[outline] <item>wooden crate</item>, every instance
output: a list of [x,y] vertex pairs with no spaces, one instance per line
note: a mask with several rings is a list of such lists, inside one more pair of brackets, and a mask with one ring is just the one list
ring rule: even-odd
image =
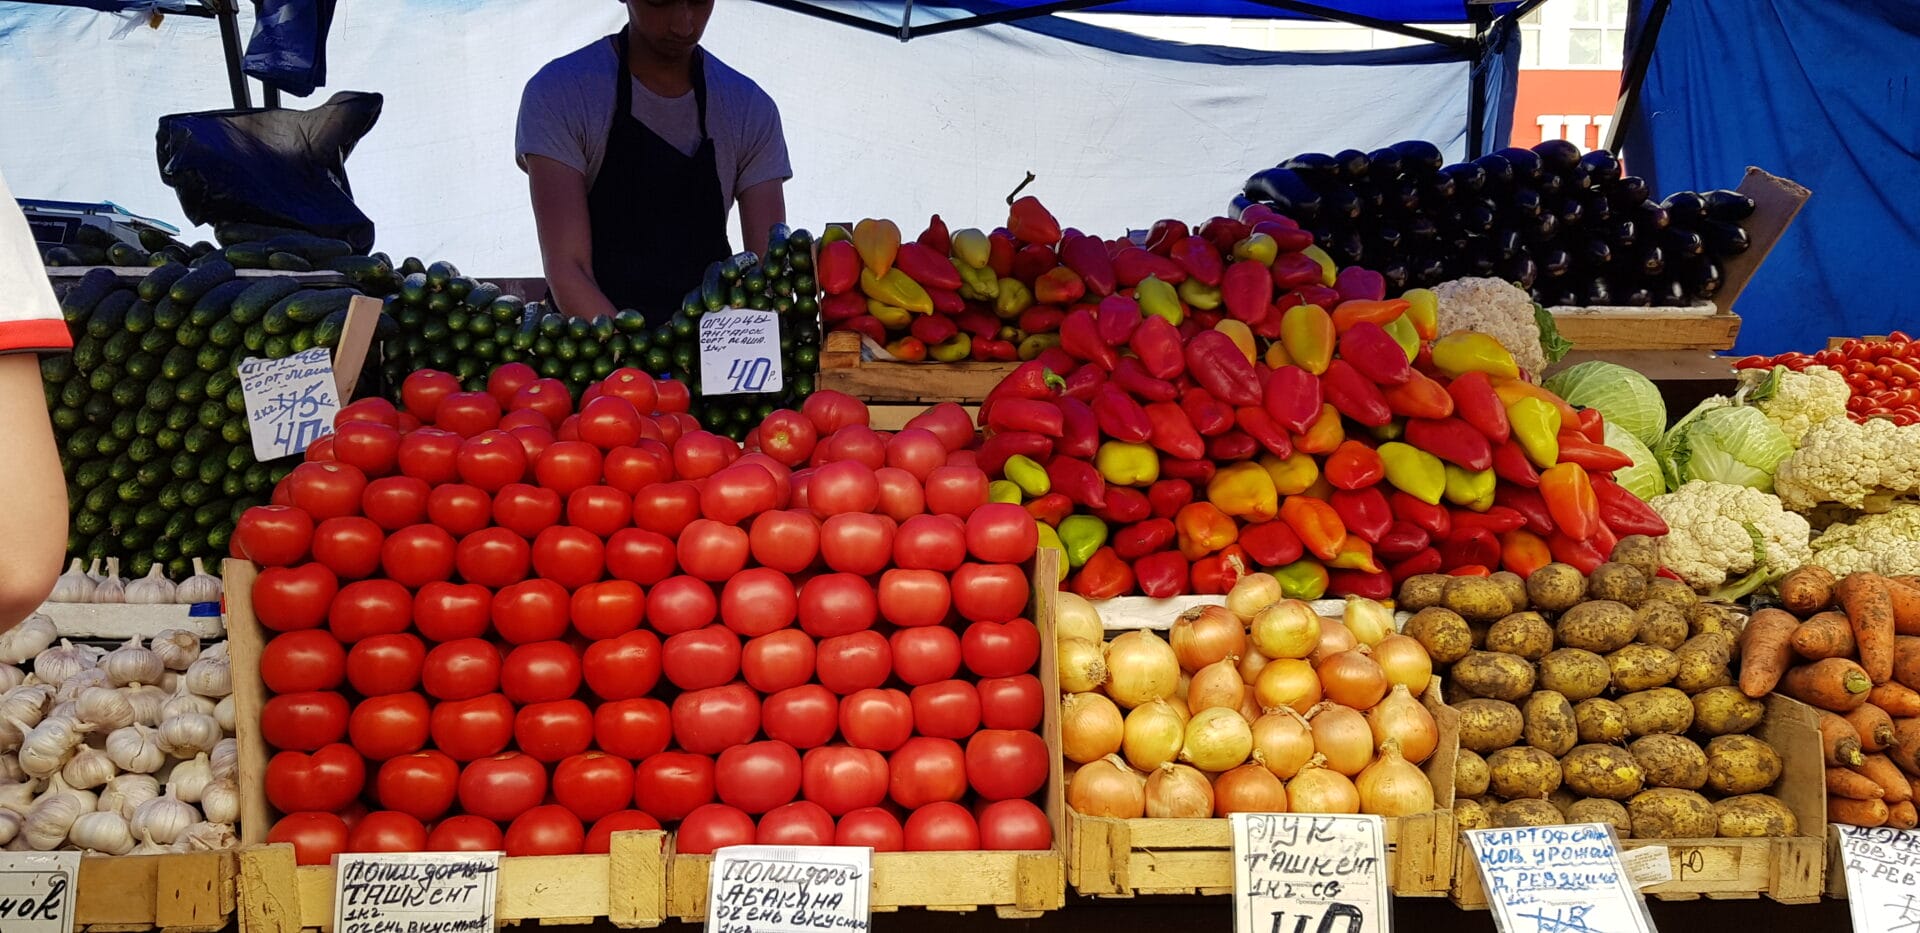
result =
[[1018,364],[1009,362],[909,363],[863,360],[860,335],[845,330],[825,334],[816,387],[844,392],[868,402],[925,404],[947,401],[978,405],[988,392],[1016,368]]
[[[1674,879],[1642,889],[1643,893],[1664,900],[1769,898],[1788,905],[1818,902],[1823,892],[1827,868],[1824,765],[1814,709],[1776,694],[1767,698],[1767,716],[1754,734],[1772,744],[1783,760],[1783,774],[1772,792],[1797,815],[1798,836],[1770,839],[1624,840],[1622,846],[1627,850],[1665,846]],[[1454,903],[1465,909],[1486,909],[1487,903],[1478,867],[1464,842],[1460,843],[1453,894]]]
[[1721,311],[1709,303],[1687,308],[1591,307],[1558,307],[1551,309],[1560,335],[1572,343],[1574,350],[1602,353],[1641,351],[1695,350],[1721,351],[1733,348],[1742,322],[1738,315]]
[[201,852],[144,856],[88,857],[82,858],[75,889],[74,927],[96,933],[160,929],[176,933],[210,933],[227,928],[236,910],[236,860],[233,852]]

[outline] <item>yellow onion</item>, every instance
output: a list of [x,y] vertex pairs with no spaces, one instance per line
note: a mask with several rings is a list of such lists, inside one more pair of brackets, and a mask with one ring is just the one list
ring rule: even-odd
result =
[[1105,636],[1102,621],[1098,612],[1091,602],[1078,594],[1063,590],[1056,593],[1053,614],[1056,641],[1079,637],[1097,645],[1103,641]]
[[1304,659],[1310,655],[1319,642],[1321,634],[1319,618],[1305,602],[1290,599],[1280,601],[1258,613],[1251,622],[1251,639],[1261,653],[1272,659]]
[[1193,675],[1186,699],[1189,710],[1195,712],[1215,707],[1224,707],[1237,709],[1241,706],[1246,686],[1237,669],[1237,658],[1229,656],[1208,664]]
[[1351,708],[1329,701],[1316,706],[1307,716],[1314,736],[1316,752],[1325,757],[1327,768],[1348,777],[1358,774],[1374,758],[1372,733],[1364,716]]
[[1261,717],[1263,711],[1258,702],[1257,693],[1252,686],[1244,686],[1242,692],[1242,698],[1237,710],[1250,724]]
[[1307,659],[1311,663],[1317,667],[1327,656],[1357,648],[1359,644],[1351,630],[1339,620],[1321,616],[1319,620],[1322,629],[1320,641]]
[[1393,742],[1405,759],[1417,765],[1427,760],[1439,744],[1437,724],[1432,714],[1418,701],[1414,699],[1406,686],[1396,684],[1389,695],[1365,714],[1377,749]]
[[1314,737],[1307,721],[1296,711],[1286,706],[1264,714],[1253,723],[1254,758],[1279,778],[1292,778],[1315,753]]
[[1253,573],[1242,577],[1234,584],[1225,597],[1225,609],[1241,620],[1249,620],[1262,610],[1283,599],[1283,593],[1278,579],[1269,573]]
[[1298,659],[1281,659],[1269,662],[1261,672],[1255,686],[1259,704],[1264,709],[1291,708],[1304,714],[1323,700],[1323,690],[1319,676],[1308,662]]
[[1271,659],[1264,655],[1255,647],[1249,644],[1246,649],[1246,653],[1241,657],[1238,663],[1239,671],[1244,682],[1251,684],[1257,681],[1261,672]]
[[1259,764],[1249,763],[1219,774],[1214,781],[1214,816],[1223,817],[1236,812],[1266,813],[1287,812],[1288,798],[1285,784],[1276,776]]
[[1366,710],[1379,702],[1387,693],[1389,684],[1381,667],[1363,652],[1364,648],[1332,654],[1317,669],[1326,699],[1359,710]]
[[1070,761],[1081,763],[1091,762],[1121,751],[1124,732],[1124,717],[1110,699],[1098,693],[1074,693],[1064,697],[1060,722],[1063,752]]
[[1215,772],[1224,771],[1245,762],[1252,750],[1251,726],[1237,710],[1217,707],[1196,713],[1186,726],[1180,760],[1204,771]]
[[1115,755],[1079,766],[1068,786],[1066,796],[1068,804],[1076,811],[1087,816],[1129,819],[1144,816],[1146,780]]
[[1213,815],[1214,797],[1213,785],[1202,772],[1190,766],[1168,763],[1157,768],[1148,776],[1145,787],[1145,815],[1150,818],[1205,818]]
[[1169,645],[1149,629],[1123,633],[1106,646],[1105,660],[1108,677],[1104,689],[1121,707],[1132,708],[1146,702],[1171,696],[1176,688],[1180,674],[1178,659]]
[[1361,772],[1354,782],[1359,798],[1361,812],[1386,816],[1406,816],[1425,813],[1435,809],[1434,791],[1428,778],[1420,769],[1403,757],[1397,742],[1390,738],[1382,748],[1380,757]]
[[1359,812],[1360,800],[1358,791],[1351,780],[1326,766],[1325,757],[1317,754],[1287,784],[1288,799],[1293,812],[1328,814],[1354,814]]
[[1371,657],[1384,671],[1390,684],[1404,685],[1416,698],[1424,694],[1432,676],[1432,660],[1424,646],[1409,636],[1394,633],[1373,647]]
[[1122,747],[1127,762],[1138,770],[1150,771],[1176,758],[1183,743],[1186,718],[1178,708],[1163,699],[1140,705],[1125,716]]
[[1196,671],[1229,656],[1237,657],[1244,652],[1247,643],[1245,623],[1221,606],[1201,606],[1181,614],[1170,629],[1169,641],[1184,671]]
[[1107,680],[1108,674],[1100,642],[1075,637],[1062,639],[1056,645],[1056,662],[1062,692],[1078,693],[1096,690]]
[[1351,596],[1347,599],[1342,620],[1360,643],[1369,646],[1374,645],[1394,632],[1392,611],[1379,602],[1362,597]]
[[1177,683],[1175,691],[1170,695],[1169,699],[1178,699],[1184,701],[1188,699],[1193,674],[1183,671]]

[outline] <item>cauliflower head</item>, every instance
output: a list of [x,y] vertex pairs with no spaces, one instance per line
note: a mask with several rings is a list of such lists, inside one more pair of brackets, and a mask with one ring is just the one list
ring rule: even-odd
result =
[[1920,494],[1920,425],[1902,427],[1884,419],[1871,419],[1861,424],[1842,416],[1817,423],[1806,432],[1797,451],[1775,469],[1775,490],[1786,507],[1803,512],[1830,501],[1871,512],[1886,511],[1894,498]]
[[1851,396],[1851,390],[1841,373],[1826,367],[1809,367],[1801,373],[1780,367],[1776,387],[1771,395],[1758,403],[1760,410],[1775,423],[1795,446],[1799,446],[1811,428],[1832,419],[1847,420],[1847,404]]
[[1654,497],[1649,504],[1665,519],[1671,531],[1661,542],[1662,563],[1696,590],[1724,600],[1741,597],[1810,561],[1810,526],[1806,519],[1785,509],[1780,498],[1747,486],[1695,480],[1679,487],[1675,492]]
[[1831,526],[1812,541],[1813,563],[1829,570],[1838,578],[1857,572],[1868,572],[1886,575],[1920,574],[1920,505],[1899,505],[1886,513],[1864,515],[1852,523]]
[[1486,277],[1468,277],[1442,283],[1433,289],[1438,301],[1437,332],[1441,336],[1460,331],[1473,331],[1493,337],[1511,354],[1522,371],[1537,377],[1548,364],[1541,343],[1542,333],[1536,320],[1534,302],[1527,292],[1501,279]]

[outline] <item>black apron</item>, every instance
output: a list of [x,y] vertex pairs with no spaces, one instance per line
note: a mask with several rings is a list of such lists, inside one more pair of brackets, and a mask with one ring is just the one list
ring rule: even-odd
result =
[[594,276],[602,292],[617,309],[639,309],[654,326],[665,322],[680,306],[687,293],[699,285],[708,265],[731,255],[726,228],[728,213],[718,172],[715,145],[707,130],[707,101],[703,51],[696,50],[691,76],[702,140],[693,155],[684,154],[633,116],[627,32],[612,36],[618,56],[615,108],[598,177],[588,193]]

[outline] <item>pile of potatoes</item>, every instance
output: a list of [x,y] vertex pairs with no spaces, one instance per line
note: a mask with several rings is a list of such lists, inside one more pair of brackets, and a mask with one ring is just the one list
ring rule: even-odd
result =
[[1765,703],[1742,694],[1729,667],[1745,616],[1731,607],[1703,602],[1683,582],[1657,577],[1658,562],[1651,538],[1624,538],[1608,562],[1586,577],[1566,563],[1548,564],[1524,579],[1506,571],[1486,577],[1414,576],[1402,583],[1398,606],[1413,613],[1403,631],[1427,647],[1460,719],[1454,812],[1461,829],[1607,821],[1626,839],[1794,836],[1798,822],[1783,802],[1765,793],[1781,775],[1783,762],[1774,749],[1749,733],[1763,720]]

